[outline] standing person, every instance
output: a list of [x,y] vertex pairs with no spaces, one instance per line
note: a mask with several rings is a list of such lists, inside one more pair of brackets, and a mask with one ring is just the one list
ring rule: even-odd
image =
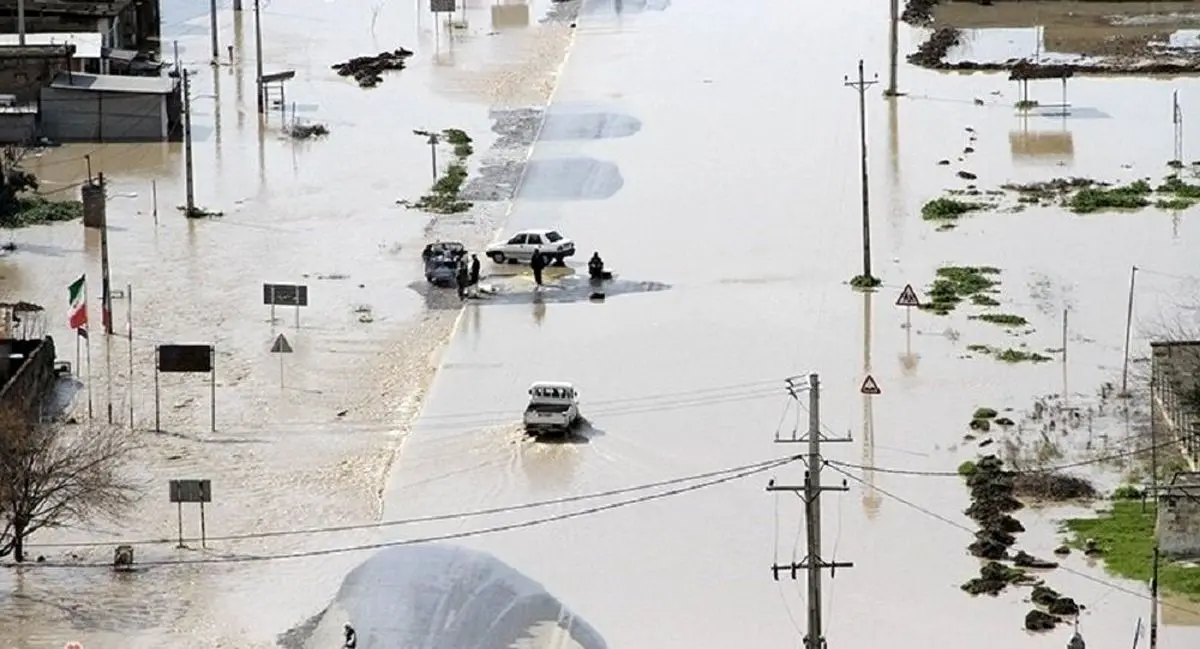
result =
[[344,637],[345,637],[343,649],[356,649],[357,640],[356,633],[352,626],[348,622],[344,626]]
[[543,283],[542,277],[542,273],[546,265],[546,261],[544,256],[540,251],[540,249],[535,249],[530,261],[531,268],[533,272],[536,285],[540,287]]
[[466,291],[469,281],[469,272],[465,260],[460,260],[456,270],[456,278],[457,290],[460,300],[465,300],[466,296]]
[[477,286],[480,278],[480,270],[481,264],[476,254],[471,254],[470,275],[470,285]]

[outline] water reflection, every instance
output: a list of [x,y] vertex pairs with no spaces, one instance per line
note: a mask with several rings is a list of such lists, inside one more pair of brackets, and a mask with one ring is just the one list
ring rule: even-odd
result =
[[[868,291],[863,293],[863,371],[864,381],[871,376],[872,368],[871,356],[873,332],[873,304],[875,292]],[[862,393],[863,407],[863,463],[863,467],[875,467],[875,438],[873,422],[873,395]],[[874,519],[881,509],[882,499],[875,487],[876,472],[870,468],[864,468],[862,478],[864,486],[862,500],[864,511],[868,519]]]
[[533,307],[532,311],[534,322],[539,327],[543,325],[546,313],[546,306],[541,291],[540,287],[534,291],[532,302]]
[[530,9],[524,0],[509,1],[491,5],[491,24],[493,29],[498,31],[503,29],[528,27],[530,22]]

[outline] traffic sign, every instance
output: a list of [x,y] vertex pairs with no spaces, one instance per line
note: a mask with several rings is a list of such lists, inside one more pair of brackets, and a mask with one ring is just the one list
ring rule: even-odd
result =
[[896,306],[909,307],[920,307],[920,302],[916,293],[911,284],[906,284],[896,302]]
[[292,353],[293,349],[288,341],[282,333],[276,338],[271,349],[271,353]]
[[873,377],[868,375],[865,379],[861,387],[860,392],[866,395],[877,395],[881,394],[881,391]]

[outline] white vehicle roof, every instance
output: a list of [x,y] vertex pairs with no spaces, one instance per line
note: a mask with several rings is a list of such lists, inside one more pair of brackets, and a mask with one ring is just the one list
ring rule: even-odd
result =
[[574,390],[573,384],[566,382],[558,382],[548,381],[546,382],[535,382],[530,386],[530,390],[542,388],[555,389],[553,388],[561,389],[565,388]]

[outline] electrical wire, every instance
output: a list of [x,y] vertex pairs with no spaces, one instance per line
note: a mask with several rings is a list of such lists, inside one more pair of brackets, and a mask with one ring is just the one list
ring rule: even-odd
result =
[[[401,540],[296,552],[292,553],[210,557],[196,559],[156,560],[137,563],[141,567],[149,567],[264,562],[345,554],[467,538],[539,526],[594,514],[683,494],[745,478],[799,460],[799,455],[758,463],[735,473],[728,473],[699,483],[576,511],[542,517],[513,523],[444,534]],[[39,566],[77,569],[88,567],[112,569],[110,563],[56,563],[42,562]],[[445,515],[446,518],[454,518],[458,515]]]
[[[1166,449],[1178,444],[1179,440],[1173,439],[1169,441],[1149,446],[1065,464],[1028,470],[1020,470],[1011,472],[1020,475],[1034,475],[1051,473],[1064,470],[1088,466],[1136,456],[1157,450]],[[875,472],[885,474],[930,477],[963,477],[957,471],[934,471],[916,470],[876,467],[834,460],[826,460],[827,464],[844,468]]]
[[[365,523],[302,529],[282,530],[207,537],[207,541],[239,541],[270,538],[313,535],[377,529],[450,520],[455,520],[509,513],[550,506],[567,504],[617,496],[702,480],[718,478],[732,474],[743,474],[750,475],[788,464],[802,458],[799,454],[728,468],[604,491],[513,505],[451,513]],[[115,543],[127,545],[159,545],[172,542],[169,538],[126,541],[32,544],[25,547],[60,548],[110,547]]]
[[[868,485],[864,480],[834,465],[826,463],[832,470],[857,483],[923,514],[974,536],[975,530],[896,494],[872,485]],[[1149,601],[1153,600],[1152,596],[1131,589],[1112,582],[1060,564],[1058,569],[1062,571],[1121,593]],[[1187,613],[1194,613],[1194,610],[1174,604],[1164,599],[1158,600],[1162,606],[1175,609]]]

